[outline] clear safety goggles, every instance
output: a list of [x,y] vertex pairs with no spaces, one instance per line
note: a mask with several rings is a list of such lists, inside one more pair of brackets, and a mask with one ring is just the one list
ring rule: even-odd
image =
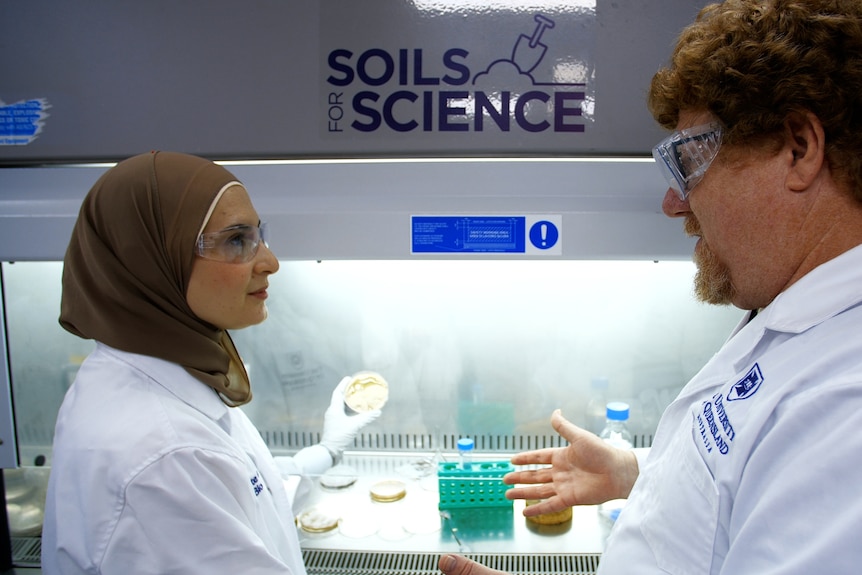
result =
[[669,185],[677,194],[681,201],[685,201],[693,188],[703,179],[705,173],[715,158],[721,145],[722,129],[718,123],[710,123],[674,132],[653,148],[653,156]]
[[200,234],[197,242],[196,253],[202,258],[230,263],[245,263],[253,259],[257,253],[261,243],[268,247],[266,239],[267,224],[262,222],[259,226],[237,225],[215,232]]

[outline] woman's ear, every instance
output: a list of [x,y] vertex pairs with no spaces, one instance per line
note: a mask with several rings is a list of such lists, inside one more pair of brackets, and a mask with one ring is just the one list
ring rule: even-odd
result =
[[794,191],[803,191],[809,188],[820,174],[825,162],[825,135],[823,127],[819,119],[810,112],[790,114],[785,121],[785,139],[790,163],[786,183],[788,188]]

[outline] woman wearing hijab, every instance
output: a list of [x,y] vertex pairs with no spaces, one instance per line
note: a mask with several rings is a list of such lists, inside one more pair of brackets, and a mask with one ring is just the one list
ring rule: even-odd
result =
[[291,506],[291,495],[285,485],[296,485],[298,476],[322,473],[331,466],[360,429],[381,412],[345,416],[340,393],[350,378],[344,378],[334,391],[324,419],[321,443],[304,449],[291,458],[273,458],[252,423],[238,407],[251,400],[252,392],[243,363],[227,331],[260,323],[265,319],[268,278],[280,266],[265,242],[265,229],[243,185],[226,169],[200,157],[170,152],[153,152],[122,161],[103,175],[85,198],[65,256],[60,324],[73,334],[96,341],[96,348],[83,364],[61,407],[56,426],[42,542],[42,571],[47,574],[96,574],[305,573]]

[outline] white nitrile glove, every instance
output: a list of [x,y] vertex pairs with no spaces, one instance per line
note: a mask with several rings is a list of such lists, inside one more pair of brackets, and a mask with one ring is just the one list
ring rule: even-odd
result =
[[332,393],[330,404],[325,413],[323,431],[320,444],[331,452],[334,464],[340,461],[342,452],[349,446],[361,428],[375,420],[381,415],[381,409],[374,410],[362,413],[352,414],[345,413],[343,394],[344,388],[352,381],[352,376],[345,376]]

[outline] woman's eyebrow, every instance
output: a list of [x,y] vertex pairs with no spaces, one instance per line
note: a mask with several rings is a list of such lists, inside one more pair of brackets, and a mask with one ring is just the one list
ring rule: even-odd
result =
[[220,233],[230,231],[249,229],[260,226],[256,226],[249,224],[239,223],[241,224],[235,224],[228,226],[216,231],[210,233]]

